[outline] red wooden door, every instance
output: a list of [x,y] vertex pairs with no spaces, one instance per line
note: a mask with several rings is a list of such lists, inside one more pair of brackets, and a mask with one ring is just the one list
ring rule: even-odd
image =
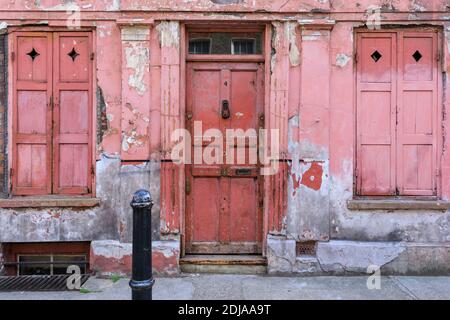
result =
[[[212,253],[221,254],[244,253],[260,253],[262,238],[262,180],[259,174],[259,165],[250,155],[257,154],[257,140],[250,137],[240,149],[235,139],[236,146],[227,150],[226,133],[228,129],[254,129],[256,134],[261,123],[260,119],[263,111],[263,65],[251,63],[190,63],[187,67],[187,118],[186,127],[191,131],[193,147],[200,146],[202,152],[209,152],[216,161],[208,162],[201,156],[201,162],[186,166],[187,171],[186,226],[186,238],[185,247],[186,253]],[[217,129],[223,136],[223,140],[212,139],[209,141],[195,135],[194,122],[201,122],[203,135],[209,129]],[[228,119],[225,112],[227,102],[230,113]],[[219,149],[222,143],[224,149]]]
[[13,117],[12,125],[13,137],[12,189],[14,195],[71,194],[89,194],[92,190],[92,117],[92,62],[91,55],[92,41],[90,33],[76,32],[48,32],[44,33],[28,32],[13,33]]
[[438,86],[439,80],[437,42],[437,32],[407,32],[400,31],[387,33],[366,33],[358,34],[357,103],[357,192],[362,195],[400,195],[433,196],[437,194],[436,181],[438,162]]
[[399,193],[403,195],[436,195],[436,164],[437,160],[438,98],[437,90],[438,82],[437,43],[437,36],[436,32],[420,33],[402,32],[399,37],[398,96],[397,160],[397,177]]
[[53,169],[54,193],[73,194],[84,194],[91,193],[91,175],[93,171],[91,161],[91,119],[92,115],[90,111],[92,100],[91,33],[55,33],[53,42],[54,54],[54,86],[53,90],[54,96],[54,135],[53,154],[54,160]]
[[13,40],[13,66],[14,70],[13,91],[13,117],[12,121],[13,135],[13,152],[12,179],[13,193],[19,195],[47,194],[51,192],[51,141],[52,105],[51,101],[52,93],[52,43],[51,34],[43,33],[23,33],[19,35],[15,34]]
[[396,33],[375,33],[373,34],[358,34],[358,40],[357,98],[357,181],[358,193],[364,195],[395,195],[395,147],[396,105]]

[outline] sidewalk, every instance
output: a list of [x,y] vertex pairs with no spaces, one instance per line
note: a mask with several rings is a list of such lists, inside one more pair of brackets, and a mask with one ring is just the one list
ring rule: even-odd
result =
[[[235,300],[262,299],[280,299],[284,300],[293,299],[311,299],[315,300],[326,299],[340,300],[351,299],[450,299],[450,277],[412,277],[382,276],[381,281],[381,289],[368,290],[366,285],[367,277],[279,277],[248,275],[209,275],[188,274],[175,278],[156,278],[156,283],[153,289],[153,296],[155,300],[175,300],[184,299],[188,300],[217,299]],[[128,279],[102,279],[91,277],[79,292],[0,292],[0,300],[10,299],[15,300],[22,299],[45,300],[115,300],[130,299],[130,289],[128,285]]]

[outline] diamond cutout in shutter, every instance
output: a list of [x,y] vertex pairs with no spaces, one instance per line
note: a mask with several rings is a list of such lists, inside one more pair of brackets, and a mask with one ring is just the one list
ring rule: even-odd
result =
[[34,61],[36,57],[40,55],[34,48],[34,47],[31,49],[33,50],[26,54],[29,55],[32,59]]
[[380,58],[381,60],[382,55],[377,51],[376,51],[374,52],[373,52],[371,56],[374,61],[377,62]]
[[423,56],[422,55],[419,51],[414,51],[416,52],[412,55],[416,62],[419,62]]
[[75,61],[75,60],[79,55],[75,50],[75,48],[73,48],[71,52],[67,54],[72,58],[73,61]]

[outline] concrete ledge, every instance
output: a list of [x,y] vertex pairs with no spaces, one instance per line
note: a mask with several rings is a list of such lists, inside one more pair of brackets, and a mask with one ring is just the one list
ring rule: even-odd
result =
[[353,199],[347,201],[347,206],[349,210],[432,210],[445,211],[450,208],[450,201],[432,200],[419,200],[397,199]]
[[269,274],[286,274],[319,275],[356,275],[367,274],[370,266],[379,266],[383,275],[450,275],[450,243],[446,242],[440,243],[383,242],[372,242],[337,240],[332,240],[328,242],[318,242],[316,256],[295,256],[295,241],[284,237],[275,237],[269,236],[267,254]]
[[69,197],[71,198],[61,197],[17,197],[19,198],[4,199],[0,199],[0,208],[29,208],[52,207],[94,207],[99,205],[101,201],[99,198]]
[[319,243],[317,250],[317,258],[322,271],[340,274],[344,274],[348,272],[359,273],[367,273],[368,267],[372,265],[380,267],[380,268],[400,256],[400,254],[406,250],[406,244],[398,242],[370,242],[348,241],[332,241],[324,243]]
[[[132,243],[123,243],[113,240],[91,241],[91,246],[90,265],[92,270],[97,274],[101,276],[105,276],[113,274],[118,274],[130,276],[132,268]],[[160,275],[173,275],[179,273],[179,267],[180,245],[179,241],[174,241],[153,241],[152,246],[152,257],[153,273]]]

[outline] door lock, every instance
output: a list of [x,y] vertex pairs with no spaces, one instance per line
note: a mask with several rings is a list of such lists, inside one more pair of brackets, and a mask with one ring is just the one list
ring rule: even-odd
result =
[[221,176],[224,177],[228,176],[228,169],[226,168],[221,168]]
[[223,100],[222,103],[222,109],[221,114],[223,119],[227,119],[230,118],[231,114],[230,112],[229,101],[227,100]]

